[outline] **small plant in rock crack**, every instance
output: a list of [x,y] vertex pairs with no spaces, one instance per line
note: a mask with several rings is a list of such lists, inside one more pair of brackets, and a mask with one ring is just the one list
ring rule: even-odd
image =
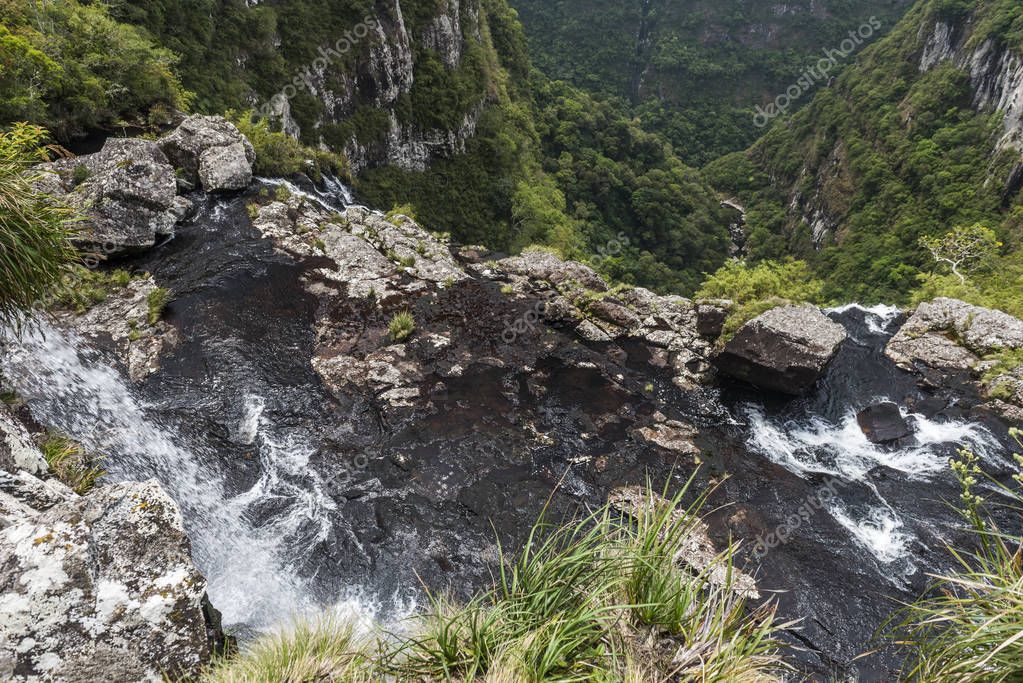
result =
[[149,293],[147,297],[148,315],[147,319],[150,325],[154,325],[158,323],[163,313],[170,298],[170,291],[162,287],[158,287]]
[[67,437],[57,434],[49,434],[40,444],[40,449],[52,473],[62,482],[79,494],[84,494],[90,490],[104,473],[102,469],[92,466],[92,461],[81,446]]
[[415,321],[410,311],[406,310],[398,313],[393,316],[388,326],[389,333],[392,339],[397,342],[402,342],[412,335],[415,330]]

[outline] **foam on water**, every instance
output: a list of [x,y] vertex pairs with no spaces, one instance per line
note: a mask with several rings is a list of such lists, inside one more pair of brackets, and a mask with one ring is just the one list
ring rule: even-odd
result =
[[998,460],[999,444],[992,434],[982,426],[964,421],[938,422],[917,414],[905,414],[915,428],[916,444],[896,449],[884,448],[869,441],[857,422],[855,410],[850,410],[837,425],[816,415],[800,422],[779,423],[768,418],[760,406],[748,404],[743,408],[750,430],[747,442],[751,448],[800,476],[815,473],[827,474],[849,480],[861,480],[873,467],[882,466],[899,471],[912,478],[924,478],[947,468],[947,451],[949,446],[964,445],[971,447],[982,458]]
[[827,309],[825,313],[841,315],[854,310],[862,312],[868,332],[875,335],[889,335],[889,328],[902,312],[898,307],[882,304],[866,307],[857,302]]
[[[904,524],[893,511],[883,506],[870,507],[866,512],[858,515],[836,499],[827,506],[829,513],[864,547],[879,561],[884,564],[891,564],[905,559],[912,537],[903,531]],[[912,565],[907,565],[905,574],[912,572]]]
[[[905,576],[915,569],[906,550],[914,538],[896,512],[878,492],[867,473],[878,467],[896,470],[907,478],[926,480],[947,469],[950,449],[967,445],[984,460],[1001,461],[1000,446],[992,434],[982,426],[963,421],[938,422],[916,414],[903,414],[915,426],[915,443],[898,448],[885,448],[870,442],[858,424],[855,411],[851,410],[836,424],[815,415],[801,421],[779,422],[768,418],[761,407],[750,404],[743,407],[750,429],[747,441],[750,448],[802,477],[817,474],[829,475],[845,482],[859,482],[872,491],[875,502],[853,506],[837,496],[828,503],[827,510],[840,525],[881,564],[888,565],[899,562]],[[900,576],[890,575],[897,584]]]
[[324,209],[339,210],[353,204],[354,198],[350,189],[334,176],[323,176],[324,192],[314,186],[312,193],[302,189],[288,179],[259,177],[254,179],[259,182],[274,187],[283,187],[292,195],[301,197],[320,205]]
[[[235,432],[238,439],[258,444],[262,475],[250,489],[234,495],[227,489],[214,448],[208,444],[191,442],[158,418],[117,371],[102,362],[79,340],[40,322],[39,328],[26,330],[20,339],[8,338],[9,345],[0,367],[19,395],[26,399],[36,419],[80,442],[91,451],[104,454],[107,481],[158,480],[181,507],[192,542],[194,559],[208,579],[211,600],[223,613],[225,624],[257,632],[271,629],[293,617],[318,613],[324,608],[296,569],[313,546],[327,538],[336,506],[325,490],[326,484],[308,464],[314,448],[295,435],[278,435],[263,415],[265,401],[254,393],[245,397],[241,420]],[[342,611],[374,620],[379,607],[355,589],[339,597]],[[272,515],[261,514],[258,528],[252,523],[254,507],[273,505]]]

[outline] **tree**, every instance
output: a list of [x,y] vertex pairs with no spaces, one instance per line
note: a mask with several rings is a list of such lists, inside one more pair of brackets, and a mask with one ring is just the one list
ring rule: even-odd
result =
[[39,173],[31,170],[32,165],[40,161],[40,144],[45,134],[42,129],[24,124],[17,124],[9,132],[0,132],[0,322],[15,319],[19,312],[33,306],[57,285],[71,262],[77,257],[70,240],[69,211],[53,203],[51,198],[35,189],[34,184],[39,178]]
[[953,273],[965,284],[967,274],[984,268],[997,256],[1002,244],[992,230],[978,223],[968,227],[957,227],[942,237],[921,237],[921,245],[929,251],[936,262],[948,265]]

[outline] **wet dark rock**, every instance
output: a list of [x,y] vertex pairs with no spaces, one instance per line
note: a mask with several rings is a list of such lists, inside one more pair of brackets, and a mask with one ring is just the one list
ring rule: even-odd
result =
[[819,309],[811,306],[783,306],[771,310],[746,323],[726,345],[714,362],[725,373],[760,387],[792,395],[803,395],[812,388],[847,337],[845,329],[825,316]]
[[902,414],[898,404],[886,402],[866,408],[857,414],[857,421],[863,431],[872,443],[885,444],[896,442],[909,436],[913,433],[912,425]]

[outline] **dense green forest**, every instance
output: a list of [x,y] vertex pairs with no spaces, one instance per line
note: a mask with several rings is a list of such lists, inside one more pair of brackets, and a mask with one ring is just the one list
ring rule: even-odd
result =
[[[970,27],[964,51],[990,39],[1001,48],[1023,46],[1022,9],[1012,0],[920,0],[897,25],[904,2],[793,3],[787,10],[744,3],[518,2],[526,28],[505,0],[482,0],[479,18],[462,13],[465,40],[453,65],[424,36],[448,5],[430,0],[409,0],[401,5],[401,19],[411,38],[412,87],[381,109],[373,88],[363,89],[341,119],[325,117],[326,103],[310,89],[299,89],[289,105],[306,150],[255,124],[245,128],[264,148],[258,172],[294,173],[303,155],[325,159],[311,148],[323,144],[339,152],[352,138],[366,144],[387,136],[390,115],[424,129],[453,130],[477,103],[486,103],[464,153],[435,158],[425,172],[372,164],[352,180],[362,200],[377,206],[410,205],[423,223],[465,241],[511,252],[538,243],[593,263],[615,280],[691,295],[734,249],[727,229],[736,214],[720,202],[733,197],[746,208],[746,260],[749,266],[796,257],[824,280],[820,299],[907,302],[917,295],[953,292],[975,300],[992,300],[994,282],[1017,282],[1023,271],[1018,255],[1022,214],[1011,177],[1018,152],[1011,147],[996,153],[1002,114],[975,106],[974,85],[966,71],[948,60],[921,71],[921,54],[935,20]],[[62,144],[96,131],[158,129],[178,110],[240,115],[272,96],[338,35],[374,15],[377,25],[398,19],[384,4],[361,0],[308,0],[247,5],[243,0],[164,0],[150,3],[0,0],[0,121],[42,124]],[[949,280],[919,240],[974,223],[990,226],[1003,244],[999,263],[965,283]],[[828,45],[841,46],[850,29],[874,19],[837,80],[810,88],[746,150],[720,156],[720,152],[742,148],[759,133],[751,107],[764,107]],[[331,64],[323,76],[327,84],[365,77],[380,39],[372,33]],[[690,162],[711,160],[700,172]]]
[[[968,73],[947,60],[921,72],[922,43],[931,32],[920,31],[938,20],[968,20],[973,27],[965,49],[991,38],[999,45],[1016,45],[1023,35],[1023,7],[1011,0],[967,3],[937,0],[919,3],[891,34],[863,54],[855,67],[846,71],[833,86],[819,93],[808,107],[779,124],[747,151],[727,156],[708,165],[705,174],[715,187],[739,197],[748,209],[749,253],[754,260],[792,255],[808,258],[825,279],[827,297],[868,301],[901,301],[924,280],[932,294],[942,291],[933,279],[927,279],[934,263],[919,241],[924,237],[943,234],[954,227],[982,223],[996,230],[1003,244],[1004,260],[989,278],[1021,290],[1019,250],[1023,226],[1023,208],[1010,176],[1020,154],[1013,145],[996,152],[996,143],[1003,134],[1001,112],[975,109],[973,85]],[[814,235],[811,220],[816,215],[827,228]],[[963,15],[963,8],[975,4],[978,9]]]
[[[875,18],[879,29],[870,31],[873,39],[892,28],[913,0],[796,0],[782,4],[736,0],[510,0],[521,15],[535,63],[547,76],[572,83],[589,92],[625,98],[645,129],[665,135],[685,162],[698,166],[726,153],[746,148],[765,131],[754,123],[755,107],[773,100],[823,56],[824,49],[837,49],[848,34]],[[851,55],[837,64],[832,76],[853,59]],[[808,103],[809,95],[797,104]]]

